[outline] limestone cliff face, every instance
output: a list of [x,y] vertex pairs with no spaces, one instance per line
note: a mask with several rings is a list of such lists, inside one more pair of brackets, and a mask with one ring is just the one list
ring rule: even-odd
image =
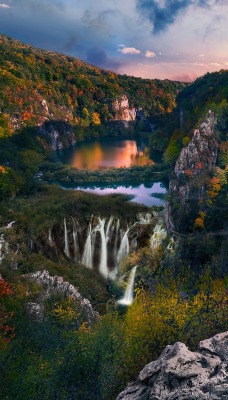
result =
[[203,171],[210,171],[214,166],[216,161],[217,155],[217,149],[218,145],[216,137],[214,131],[214,113],[211,111],[209,111],[206,117],[204,122],[200,125],[199,129],[196,129],[192,139],[187,146],[183,148],[176,163],[175,168],[175,173],[178,178],[182,174],[186,174],[186,171],[190,170],[193,176],[199,175]]
[[228,397],[228,375],[227,371],[228,365],[228,331],[217,335],[207,340],[200,342],[196,352],[192,352],[182,343],[178,342],[173,345],[168,345],[164,350],[159,359],[150,363],[143,368],[135,382],[131,383],[117,398],[117,400],[213,400],[226,400]]
[[134,108],[130,108],[129,105],[129,101],[126,95],[123,95],[120,99],[116,99],[112,104],[113,111],[115,112],[115,117],[113,118],[117,121],[122,121],[126,123],[130,121],[135,121],[136,117],[136,109]]
[[[204,122],[200,125],[199,129],[195,130],[192,138],[186,147],[183,148],[176,162],[173,176],[170,182],[170,194],[172,198],[171,207],[171,213],[175,221],[176,228],[180,229],[181,224],[187,214],[191,213],[193,206],[197,209],[197,203],[201,197],[205,196],[205,181],[209,173],[214,169],[217,157],[218,144],[214,130],[215,119],[213,111],[208,111]],[[184,217],[181,222],[180,217]]]
[[42,289],[40,294],[36,301],[27,303],[27,310],[29,315],[36,320],[41,321],[44,317],[44,302],[52,296],[57,294],[62,295],[65,299],[70,298],[74,300],[78,304],[80,312],[80,320],[88,322],[90,325],[98,319],[99,315],[92,307],[88,299],[82,297],[77,288],[68,282],[64,281],[62,277],[56,276],[50,276],[49,271],[43,270],[45,271],[38,271],[34,273],[28,274],[25,276],[30,280],[36,282]]
[[54,151],[63,149],[73,145],[76,143],[76,140],[74,132],[72,126],[66,122],[45,122],[47,123],[41,125],[39,128],[39,133],[42,141],[42,137],[46,142],[48,147],[49,148]]

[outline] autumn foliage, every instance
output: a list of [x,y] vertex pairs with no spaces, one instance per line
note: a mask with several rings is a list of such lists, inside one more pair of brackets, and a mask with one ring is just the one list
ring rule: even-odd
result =
[[8,325],[9,322],[13,314],[6,311],[5,298],[12,295],[12,290],[9,285],[5,280],[0,277],[0,345],[9,343],[13,338],[15,336],[14,332],[14,328]]

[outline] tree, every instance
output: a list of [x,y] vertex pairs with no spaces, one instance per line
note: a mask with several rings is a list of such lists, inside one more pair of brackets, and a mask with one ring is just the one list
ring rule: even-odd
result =
[[14,332],[14,328],[8,325],[9,321],[11,318],[13,314],[7,312],[5,301],[7,297],[12,295],[12,291],[9,285],[0,275],[0,348],[11,341],[15,335]]

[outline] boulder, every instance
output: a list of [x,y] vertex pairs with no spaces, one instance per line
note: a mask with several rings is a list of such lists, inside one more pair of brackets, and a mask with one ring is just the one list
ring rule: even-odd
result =
[[185,344],[178,342],[173,345],[166,346],[159,359],[150,363],[143,368],[135,382],[129,384],[127,388],[117,397],[117,400],[216,400],[228,400],[228,332],[219,334],[209,339],[200,342],[197,351],[193,352],[188,349]]

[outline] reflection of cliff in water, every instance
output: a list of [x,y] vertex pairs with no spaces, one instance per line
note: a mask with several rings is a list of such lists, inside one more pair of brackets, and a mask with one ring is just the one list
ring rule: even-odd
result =
[[84,169],[95,170],[103,168],[116,168],[125,167],[127,168],[134,165],[139,166],[153,165],[154,163],[150,156],[150,150],[148,146],[148,138],[139,138],[132,140],[127,140],[129,139],[122,140],[114,138],[107,138],[100,141],[92,141],[79,144],[73,148],[58,151],[55,155],[56,160],[70,165],[81,170]]

